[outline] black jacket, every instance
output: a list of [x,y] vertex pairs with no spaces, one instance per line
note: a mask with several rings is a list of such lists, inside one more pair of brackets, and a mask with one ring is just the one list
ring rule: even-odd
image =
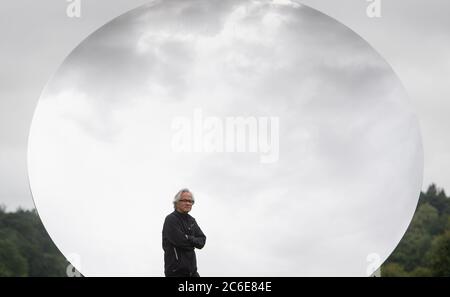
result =
[[164,260],[165,264],[164,271],[166,276],[193,276],[197,275],[197,268],[196,257],[194,249],[196,248],[201,249],[205,245],[206,237],[198,225],[193,217],[188,214],[181,213],[175,210],[175,211],[168,215],[165,220],[162,233],[162,245],[164,252]]

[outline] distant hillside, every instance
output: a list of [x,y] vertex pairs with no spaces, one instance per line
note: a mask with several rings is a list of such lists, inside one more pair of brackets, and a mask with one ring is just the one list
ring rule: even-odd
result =
[[66,267],[68,264],[65,258],[55,246],[49,237],[38,216],[35,210],[27,211],[20,209],[13,213],[6,213],[4,208],[0,208],[0,276],[66,276]]
[[431,185],[425,193],[421,193],[418,205],[412,221],[407,231],[398,246],[387,260],[382,266],[381,272],[383,276],[450,276],[450,198],[446,196],[444,190],[438,189],[435,185]]

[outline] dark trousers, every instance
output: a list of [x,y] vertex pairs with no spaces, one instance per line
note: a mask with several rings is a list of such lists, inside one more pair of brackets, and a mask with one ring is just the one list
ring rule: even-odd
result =
[[200,277],[199,273],[197,272],[193,273],[187,274],[169,274],[169,276],[166,272],[165,275],[167,277]]

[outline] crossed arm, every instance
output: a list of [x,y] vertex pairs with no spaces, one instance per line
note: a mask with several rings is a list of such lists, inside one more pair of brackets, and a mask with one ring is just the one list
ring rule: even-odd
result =
[[196,222],[192,228],[192,234],[186,234],[182,231],[178,221],[168,218],[164,221],[163,232],[163,236],[167,238],[170,243],[179,248],[187,249],[191,249],[196,248],[200,249],[204,246],[206,241],[206,237]]
[[193,227],[193,235],[186,235],[186,238],[192,243],[194,247],[198,249],[202,249],[204,246],[206,242],[206,237],[195,221],[195,223]]

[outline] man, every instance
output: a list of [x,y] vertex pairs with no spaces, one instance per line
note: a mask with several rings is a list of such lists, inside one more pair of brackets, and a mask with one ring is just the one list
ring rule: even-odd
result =
[[195,201],[192,193],[187,189],[181,189],[175,196],[173,201],[175,210],[165,218],[162,234],[162,244],[164,252],[164,260],[165,264],[164,271],[166,276],[183,277],[199,277],[197,270],[196,256],[194,249],[196,248],[201,249],[205,245],[206,237],[198,225],[193,217],[187,213],[190,212]]

